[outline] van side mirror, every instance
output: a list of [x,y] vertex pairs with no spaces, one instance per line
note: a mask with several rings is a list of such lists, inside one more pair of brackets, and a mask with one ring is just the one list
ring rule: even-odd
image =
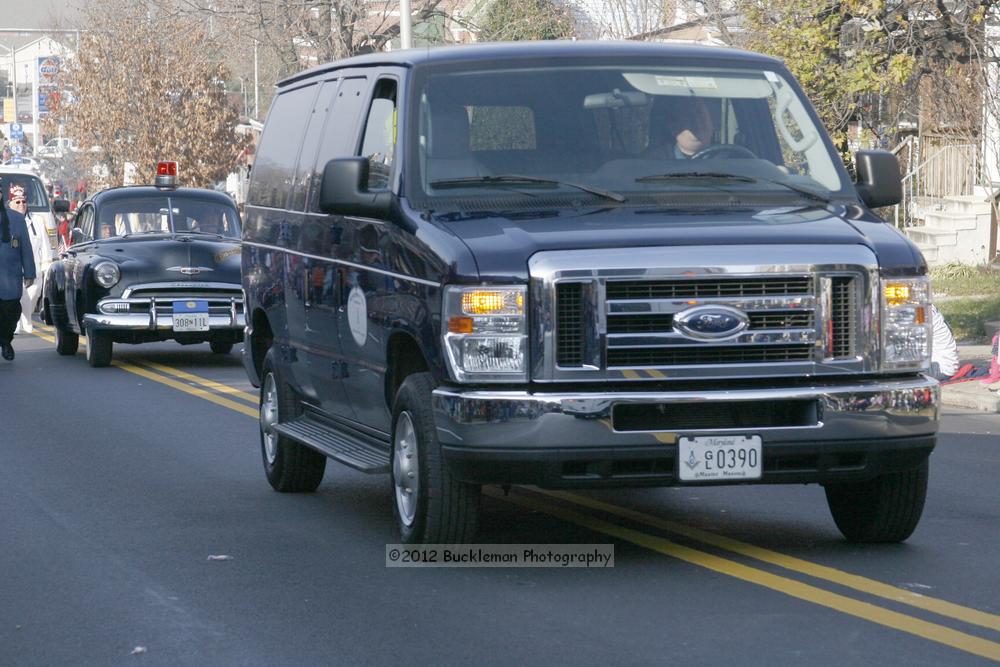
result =
[[870,208],[876,208],[898,204],[902,199],[902,185],[898,161],[895,155],[887,151],[875,150],[857,151],[855,158],[857,178],[855,186],[858,193],[863,202]]
[[393,194],[387,191],[369,192],[367,188],[369,173],[369,162],[367,158],[359,157],[331,159],[324,167],[319,197],[319,209],[324,213],[379,218],[388,217]]
[[69,212],[70,203],[68,199],[60,199],[53,200],[53,211],[56,213],[65,213]]

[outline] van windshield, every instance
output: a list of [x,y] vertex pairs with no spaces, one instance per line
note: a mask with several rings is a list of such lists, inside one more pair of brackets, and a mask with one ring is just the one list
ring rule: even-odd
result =
[[589,196],[616,204],[673,199],[686,193],[777,198],[784,200],[825,200],[845,193],[845,172],[800,95],[779,72],[749,69],[594,65],[590,66],[432,71],[417,80],[416,136],[410,148],[411,193],[434,200],[523,202],[526,206],[565,195],[577,198]]

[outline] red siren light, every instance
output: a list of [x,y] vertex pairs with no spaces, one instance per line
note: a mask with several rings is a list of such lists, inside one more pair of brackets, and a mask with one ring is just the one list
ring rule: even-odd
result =
[[177,183],[178,169],[178,163],[175,161],[158,161],[157,166],[155,184],[161,187],[175,187]]

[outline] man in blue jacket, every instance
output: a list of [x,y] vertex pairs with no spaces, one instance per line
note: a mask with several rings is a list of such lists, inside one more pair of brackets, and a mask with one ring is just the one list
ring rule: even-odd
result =
[[7,208],[6,203],[0,200],[0,356],[9,361],[14,359],[14,350],[11,343],[16,326],[21,313],[21,305],[20,301],[23,289],[31,286],[36,276],[36,271],[30,239],[24,217],[20,212]]

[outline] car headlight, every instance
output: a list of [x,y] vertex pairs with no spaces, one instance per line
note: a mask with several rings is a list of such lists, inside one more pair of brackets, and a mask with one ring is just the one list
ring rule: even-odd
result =
[[487,381],[492,382],[517,382],[527,380],[527,341],[526,286],[482,286],[478,287],[447,287],[444,296],[443,333],[450,371],[454,380],[461,382]]
[[92,270],[95,281],[101,286],[108,289],[118,283],[121,277],[120,271],[118,267],[114,262],[106,261],[102,261],[95,265]]
[[930,366],[931,342],[930,283],[928,277],[913,278],[881,279],[882,305],[882,366],[884,370],[924,369]]

